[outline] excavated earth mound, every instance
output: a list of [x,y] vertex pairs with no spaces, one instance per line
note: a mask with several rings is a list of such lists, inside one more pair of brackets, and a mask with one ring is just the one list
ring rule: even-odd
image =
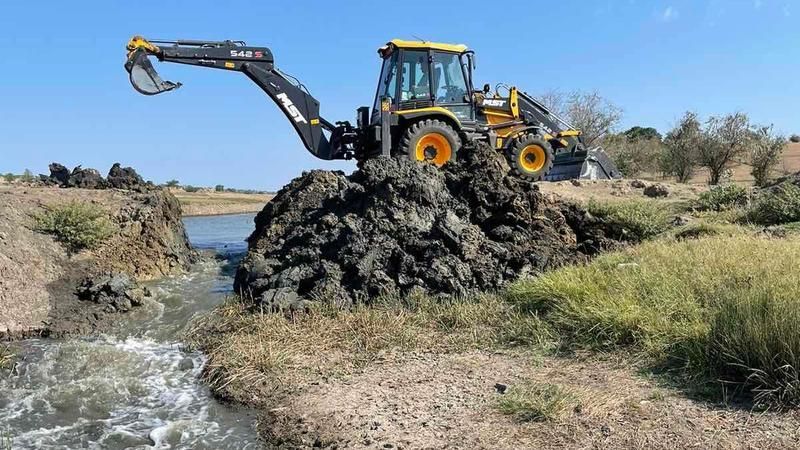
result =
[[415,291],[430,294],[463,295],[496,290],[515,278],[583,260],[602,250],[620,245],[606,236],[604,223],[577,207],[540,193],[535,184],[510,175],[504,159],[491,150],[480,149],[470,152],[465,160],[440,169],[405,159],[372,159],[349,177],[340,172],[314,171],[305,173],[285,186],[256,218],[256,229],[249,239],[249,251],[236,273],[235,289],[264,309],[281,310],[294,307],[306,300],[328,300],[342,306],[368,302],[385,295],[406,295]]

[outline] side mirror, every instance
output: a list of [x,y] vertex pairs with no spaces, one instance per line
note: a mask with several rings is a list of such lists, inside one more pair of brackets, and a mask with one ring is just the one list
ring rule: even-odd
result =
[[490,84],[486,83],[483,87],[483,92],[484,94],[488,94],[491,92],[491,88]]

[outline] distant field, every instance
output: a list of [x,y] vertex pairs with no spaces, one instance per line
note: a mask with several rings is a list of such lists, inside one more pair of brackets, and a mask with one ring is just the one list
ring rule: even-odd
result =
[[226,192],[195,192],[191,193],[180,190],[172,190],[173,194],[177,197],[181,204],[184,216],[217,215],[257,212],[261,210],[268,201],[272,199],[273,195],[269,194],[246,194]]

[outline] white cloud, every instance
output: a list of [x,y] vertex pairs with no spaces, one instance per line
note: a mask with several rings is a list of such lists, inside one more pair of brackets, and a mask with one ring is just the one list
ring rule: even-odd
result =
[[675,20],[679,18],[679,13],[677,9],[672,6],[668,6],[661,14],[660,17],[663,22],[670,22]]

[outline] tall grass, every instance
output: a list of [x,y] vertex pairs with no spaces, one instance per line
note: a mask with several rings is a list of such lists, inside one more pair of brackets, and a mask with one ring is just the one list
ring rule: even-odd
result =
[[639,200],[615,202],[600,202],[592,200],[585,205],[590,213],[607,221],[618,229],[618,238],[633,241],[641,241],[655,236],[667,230],[670,226],[671,208],[663,203],[655,200]]
[[774,400],[784,405],[800,405],[800,382],[796,373],[800,366],[800,334],[796,331],[800,318],[800,242],[742,235],[734,237],[719,236],[690,241],[653,241],[619,253],[606,255],[585,266],[568,267],[536,278],[517,282],[508,289],[506,299],[526,310],[535,312],[562,334],[564,339],[576,346],[595,349],[636,348],[653,360],[700,380],[715,379],[737,384],[755,393],[758,400]]
[[559,385],[551,384],[532,383],[528,382],[514,386],[498,400],[498,409],[504,414],[511,415],[521,422],[539,422],[555,420],[563,416],[578,405],[577,399],[568,391]]

